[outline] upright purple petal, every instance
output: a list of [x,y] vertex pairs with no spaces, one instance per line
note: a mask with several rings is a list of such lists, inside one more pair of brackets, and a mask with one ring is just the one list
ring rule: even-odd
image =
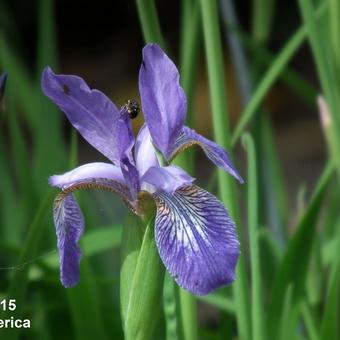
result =
[[174,143],[181,132],[184,121],[187,108],[186,97],[179,83],[179,74],[175,65],[162,50],[157,44],[147,44],[143,50],[143,60],[139,75],[139,88],[141,97],[142,107],[146,123],[150,131],[154,144],[164,155],[168,152],[168,148]]
[[173,160],[177,155],[185,149],[191,146],[196,144],[200,146],[203,150],[206,155],[213,163],[227,172],[236,178],[240,183],[244,182],[242,178],[234,166],[227,153],[224,149],[214,142],[204,137],[197,133],[193,130],[187,127],[184,127],[182,132],[173,145],[166,156],[169,161]]
[[83,232],[84,226],[83,216],[82,215],[78,205],[72,194],[65,195],[62,193],[57,196],[54,205],[54,221],[56,229],[57,239],[57,244],[59,252],[60,262],[60,276],[62,284],[67,288],[72,287],[78,283],[79,279],[79,268],[81,256],[82,254],[78,244],[79,239]]
[[49,178],[49,184],[64,190],[65,189],[77,183],[87,181],[91,181],[95,179],[101,178],[105,178],[111,180],[121,183],[122,185],[126,185],[123,175],[121,171],[120,167],[111,164],[99,162],[95,162],[82,165],[76,168],[61,175],[54,175]]
[[118,165],[122,156],[131,149],[134,142],[129,116],[121,111],[101,92],[97,90],[91,90],[82,78],[77,76],[69,75],[57,75],[47,66],[42,74],[42,88],[44,93],[64,112],[71,123],[88,142],[99,151],[114,163]]
[[144,124],[140,130],[137,136],[134,151],[135,158],[136,162],[136,166],[139,172],[139,176],[143,176],[148,169],[153,166],[159,166],[159,162],[156,154],[155,149],[152,143],[150,133],[147,126]]
[[188,186],[195,180],[183,170],[179,167],[172,165],[164,167],[158,167],[154,166],[148,169],[144,175],[141,179],[141,183],[142,189],[151,193],[152,193],[158,190],[161,190],[167,193],[172,194],[178,189],[184,186]]
[[219,286],[229,284],[235,279],[235,269],[239,255],[239,246],[234,223],[221,203],[211,194],[196,186],[192,185],[178,190],[172,196],[162,191],[154,194],[157,205],[157,212],[155,226],[155,236],[159,253],[168,271],[180,286],[194,294],[200,295],[207,294]]

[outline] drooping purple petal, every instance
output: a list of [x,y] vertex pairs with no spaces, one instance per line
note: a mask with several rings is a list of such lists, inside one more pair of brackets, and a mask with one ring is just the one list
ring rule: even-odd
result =
[[181,132],[184,121],[187,108],[186,97],[179,83],[179,74],[175,65],[162,50],[157,44],[148,44],[143,49],[143,60],[139,75],[139,87],[144,117],[155,145],[164,155],[168,152],[168,148],[174,143]]
[[180,135],[172,146],[169,152],[166,156],[169,161],[175,158],[177,154],[181,152],[185,149],[195,144],[200,146],[203,150],[207,157],[216,165],[232,175],[241,183],[244,182],[242,178],[232,163],[227,153],[224,149],[214,142],[204,137],[188,127],[184,127]]
[[62,193],[57,196],[54,205],[54,223],[56,228],[57,240],[57,244],[59,252],[60,264],[60,276],[62,284],[67,288],[72,287],[78,283],[79,279],[79,266],[82,253],[78,244],[79,239],[83,232],[84,226],[83,217],[78,205],[72,194],[66,194]]
[[116,166],[112,164],[99,162],[95,162],[82,165],[76,168],[61,175],[54,175],[49,178],[49,185],[57,187],[61,189],[65,189],[77,183],[87,180],[92,179],[104,178],[112,180],[121,183],[122,185],[126,185],[123,175],[121,171],[120,167]]
[[134,142],[134,139],[131,128],[130,120],[127,114],[123,114],[103,93],[97,90],[91,90],[81,77],[70,75],[56,75],[49,67],[45,67],[42,77],[42,88],[44,93],[64,112],[71,123],[88,142],[114,163],[118,165],[122,156],[131,149]]
[[144,124],[137,135],[134,152],[136,164],[140,176],[143,176],[147,169],[153,166],[159,166],[159,161],[158,161],[154,147],[152,143],[150,133],[147,126]]
[[152,193],[158,190],[161,190],[169,194],[173,194],[176,190],[184,186],[190,185],[195,179],[193,178],[183,170],[179,167],[172,165],[164,167],[154,166],[148,169],[144,175],[141,180],[142,189],[151,193]]
[[200,295],[207,294],[221,285],[230,284],[235,278],[235,269],[239,255],[239,246],[234,223],[221,203],[214,196],[195,185],[180,189],[172,195],[162,192],[154,194],[157,205],[157,212],[155,226],[155,237],[159,253],[168,271],[180,286],[194,294]]

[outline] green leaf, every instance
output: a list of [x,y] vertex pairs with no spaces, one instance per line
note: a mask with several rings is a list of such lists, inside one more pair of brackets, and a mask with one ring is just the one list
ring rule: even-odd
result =
[[167,272],[165,275],[163,294],[163,306],[165,319],[166,329],[166,340],[179,340],[178,332],[179,334],[178,323],[178,311],[176,301],[176,285],[174,281]]
[[301,302],[301,310],[305,326],[310,339],[313,340],[318,340],[320,339],[319,332],[319,327],[316,323],[309,307],[306,300],[305,300]]
[[98,297],[93,279],[93,275],[86,257],[82,258],[81,271],[81,279],[78,285],[73,288],[68,288],[66,292],[67,294],[69,304],[71,311],[71,315],[75,329],[76,338],[80,340],[89,340],[96,339],[100,340],[108,339],[104,326],[103,319],[98,302]]
[[247,195],[248,217],[249,240],[250,254],[251,276],[252,285],[251,288],[251,296],[252,334],[252,339],[257,340],[264,340],[265,338],[264,329],[262,287],[259,245],[259,227],[258,204],[258,196],[257,169],[255,147],[254,142],[250,134],[244,134],[242,140],[248,156],[248,178],[247,182],[248,190]]
[[[14,271],[13,277],[12,277],[6,294],[9,299],[15,298],[17,303],[17,307],[14,311],[6,312],[0,313],[0,318],[8,318],[13,317],[14,319],[18,318],[22,318],[22,310],[26,303],[27,281],[27,277],[30,261],[35,255],[39,244],[41,240],[42,232],[45,226],[44,221],[49,207],[52,203],[53,193],[51,189],[45,196],[41,202],[32,222],[29,227],[27,236],[22,246],[22,249],[18,261],[19,264],[27,264],[20,270]],[[1,332],[1,336],[9,340],[14,340],[19,338],[19,329],[3,329]]]
[[[321,327],[321,340],[335,340],[339,338],[339,300],[340,278],[340,258],[337,253],[333,258],[329,282],[327,289],[327,296],[325,304],[323,317]],[[339,250],[340,248],[340,233],[337,231],[336,240],[336,249]],[[337,224],[338,229],[340,226],[339,221]]]
[[316,230],[316,224],[321,208],[323,197],[334,170],[334,166],[332,162],[328,162],[317,184],[307,209],[300,221],[293,236],[291,237],[277,274],[272,293],[269,320],[268,324],[270,328],[270,335],[274,336],[279,324],[283,305],[283,297],[290,283],[293,289],[293,300],[296,304],[305,288],[305,283],[308,265],[309,265],[310,255]]
[[125,340],[139,340],[150,339],[158,320],[161,309],[162,294],[164,279],[164,266],[159,256],[154,237],[154,229],[155,219],[152,217],[146,227],[135,270],[133,277],[124,276],[121,282],[121,288],[128,284],[132,280],[129,297],[127,301],[123,302],[122,309],[125,316],[124,328]]
[[292,285],[288,286],[284,296],[284,301],[282,315],[280,322],[279,330],[279,334],[278,338],[279,340],[294,339],[296,338],[296,331],[298,316],[298,305],[294,304],[292,300],[293,290]]
[[[242,114],[236,126],[232,137],[231,144],[235,145],[239,138],[243,130],[250,120],[254,115],[262,102],[265,96],[270,88],[278,78],[288,63],[301,46],[306,37],[306,30],[304,26],[302,26],[294,33],[278,54],[260,81],[252,97]],[[319,7],[318,14],[323,13],[324,7]]]
[[144,39],[146,43],[156,43],[163,47],[164,47],[164,43],[161,31],[160,24],[158,19],[157,12],[154,0],[136,0],[137,7],[138,13],[140,20],[143,33]]
[[197,297],[199,300],[211,305],[219,309],[228,313],[234,314],[235,312],[235,305],[231,298],[223,295],[219,293],[210,293],[210,294],[203,296],[199,296]]
[[[229,148],[231,139],[228,116],[227,94],[224,77],[224,71],[218,13],[216,0],[205,1],[201,0],[200,5],[202,18],[206,57],[208,73],[210,98],[211,102],[215,141],[230,152]],[[245,260],[243,251],[239,259],[236,275],[237,279],[233,284],[238,332],[241,339],[250,339],[250,325],[247,274],[245,268]],[[218,180],[221,197],[232,218],[236,221],[241,241],[241,245],[244,244],[242,234],[240,231],[240,216],[234,179],[228,174],[221,169],[218,169]]]
[[126,315],[130,298],[133,279],[143,239],[143,235],[144,227],[139,217],[130,214],[127,219],[126,224],[123,229],[121,247],[121,258],[120,281],[120,298],[121,312],[122,322],[125,323],[127,315]]

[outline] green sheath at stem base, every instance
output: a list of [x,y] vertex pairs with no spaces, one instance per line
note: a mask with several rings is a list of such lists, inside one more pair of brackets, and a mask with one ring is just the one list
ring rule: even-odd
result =
[[[164,267],[159,256],[154,237],[155,214],[153,214],[146,226],[145,232],[141,244],[140,242],[141,220],[135,216],[135,222],[128,226],[134,229],[123,234],[124,254],[121,272],[121,304],[123,327],[126,340],[141,340],[150,339],[158,320],[161,310],[161,306],[164,277]],[[136,231],[135,238],[132,234]]]

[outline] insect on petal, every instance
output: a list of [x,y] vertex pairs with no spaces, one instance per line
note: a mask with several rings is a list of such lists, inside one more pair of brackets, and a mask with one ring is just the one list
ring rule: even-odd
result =
[[66,115],[70,122],[89,143],[114,163],[118,166],[122,156],[133,147],[134,139],[131,127],[130,118],[126,115],[122,115],[120,111],[109,98],[99,91],[94,89],[90,89],[84,80],[78,76],[70,75],[57,75],[47,66],[42,74],[42,87],[43,91]]

